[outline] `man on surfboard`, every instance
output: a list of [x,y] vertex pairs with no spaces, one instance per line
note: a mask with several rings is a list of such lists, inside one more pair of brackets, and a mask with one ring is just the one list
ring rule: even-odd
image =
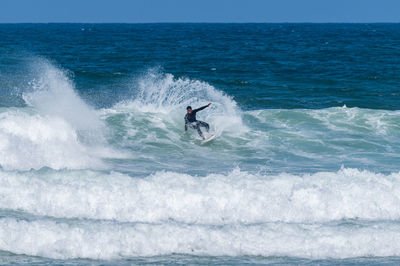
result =
[[191,106],[187,106],[187,113],[185,116],[185,130],[186,132],[188,127],[198,130],[197,131],[198,133],[203,140],[205,140],[205,138],[200,128],[201,126],[206,128],[206,131],[209,132],[209,124],[205,123],[207,122],[200,121],[196,119],[196,113],[210,106],[211,104],[212,103],[208,103],[208,104],[204,106],[197,109],[192,110],[192,108]]

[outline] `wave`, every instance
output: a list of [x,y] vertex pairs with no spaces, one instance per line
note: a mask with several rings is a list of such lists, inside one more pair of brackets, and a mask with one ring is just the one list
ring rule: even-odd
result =
[[[27,107],[0,108],[0,249],[14,253],[53,258],[81,258],[104,259],[177,254],[220,256],[283,256],[317,258],[341,258],[365,256],[399,256],[400,185],[399,158],[400,112],[341,107],[316,110],[294,109],[241,110],[233,98],[205,82],[183,78],[151,70],[136,81],[130,98],[111,107],[96,110],[80,98],[68,73],[44,60],[33,65],[35,77],[23,95]],[[200,145],[195,131],[185,135],[183,118],[187,104],[197,108],[209,102],[214,104],[198,114],[198,118],[209,122],[217,137],[210,145]]]
[[[233,100],[207,83],[188,79],[176,79],[172,75],[150,71],[137,82],[137,87],[132,100],[121,102],[112,108],[96,110],[84,102],[77,93],[67,71],[56,67],[47,61],[36,59],[31,65],[29,86],[22,95],[27,107],[21,108],[2,108],[0,124],[0,133],[3,139],[0,149],[0,165],[5,170],[26,170],[47,167],[55,169],[95,169],[107,167],[102,158],[134,158],[142,155],[125,153],[126,148],[154,142],[158,145],[171,145],[176,148],[182,147],[183,118],[186,105],[201,105],[210,101],[214,104],[199,115],[199,119],[206,119],[211,125],[214,134],[221,135],[223,131],[234,134],[238,129],[247,130],[242,122],[240,112]],[[197,141],[195,132],[191,132],[192,140]],[[117,115],[123,115],[123,120],[119,119]],[[122,125],[117,123],[122,121]]]
[[[106,120],[109,127],[115,129],[114,133],[121,147],[127,147],[135,151],[139,150],[145,153],[150,150],[155,162],[171,161],[174,159],[180,162],[164,169],[175,171],[173,167],[188,169],[197,165],[182,157],[189,156],[218,169],[218,163],[222,171],[229,169],[234,165],[240,165],[242,168],[277,172],[316,172],[326,170],[331,171],[343,166],[379,172],[392,172],[398,170],[397,163],[400,152],[400,126],[400,111],[394,111],[339,107],[316,110],[298,109],[269,109],[249,111],[239,110],[233,117],[227,116],[224,122],[215,122],[213,110],[204,109],[208,112],[206,116],[198,116],[211,124],[211,131],[220,132],[211,145],[201,147],[196,131],[185,134],[183,128],[184,104],[178,109],[164,109],[164,104],[159,107],[162,111],[155,109],[151,112],[143,110],[140,101],[129,105],[119,105],[103,111],[102,117]],[[224,123],[229,125],[223,128]]]
[[127,222],[161,223],[170,220],[183,223],[220,225],[229,224],[248,224],[272,222],[308,223],[347,219],[382,220],[400,220],[400,172],[387,175],[352,169],[343,169],[337,172],[321,172],[313,174],[295,175],[289,174],[269,175],[253,174],[237,169],[226,175],[220,174],[210,174],[204,177],[199,177],[173,172],[159,172],[145,178],[134,178],[115,172],[108,174],[91,171],[45,171],[24,173],[0,172],[0,182],[1,188],[0,209],[21,210],[30,214],[63,218],[78,218]]
[[14,253],[58,259],[85,258],[96,259],[113,259],[176,254],[184,254],[206,256],[281,256],[309,258],[317,259],[324,258],[349,258],[369,256],[399,256],[400,234],[399,224],[377,223],[372,224],[364,223],[330,225],[278,224],[260,224],[247,226],[241,225],[214,227],[194,225],[181,225],[172,223],[160,224],[126,224],[116,225],[111,222],[103,222],[93,223],[86,221],[67,222],[53,221],[44,219],[30,220],[11,218],[0,218],[0,249]]
[[0,113],[0,166],[7,170],[22,170],[39,169],[43,167],[50,167],[54,169],[61,169],[65,168],[76,169],[92,168],[96,169],[106,167],[101,158],[119,156],[107,144],[105,136],[107,130],[97,111],[85,103],[75,91],[74,85],[64,70],[57,68],[45,60],[36,60],[31,66],[31,73],[32,79],[29,83],[29,88],[22,94],[27,106],[18,108],[1,108]]
[[[97,110],[87,104],[79,97],[68,73],[44,60],[37,60],[32,66],[30,87],[24,92],[23,97],[28,107],[22,108],[2,108],[0,120],[0,155],[0,166],[7,170],[25,170],[49,167],[56,169],[91,169],[106,168],[111,161],[110,168],[132,172],[150,173],[155,171],[180,169],[187,173],[207,174],[209,168],[216,172],[226,171],[236,165],[249,171],[296,172],[315,172],[338,169],[341,165],[379,172],[392,172],[398,170],[397,165],[399,150],[400,115],[399,111],[392,111],[339,107],[316,110],[296,109],[268,109],[248,111],[240,109],[234,99],[206,82],[176,77],[152,69],[134,81],[130,98],[111,107]],[[217,138],[209,145],[201,146],[199,137],[195,131],[184,132],[184,118],[186,105],[198,107],[212,101],[212,106],[198,113],[198,119],[208,122]],[[210,168],[196,166],[193,161],[201,162]],[[117,161],[112,158],[123,159]]]
[[400,232],[398,221],[400,217],[400,173],[385,175],[351,169],[343,169],[334,173],[329,172],[298,176],[283,174],[276,176],[253,175],[237,169],[226,175],[212,174],[205,177],[197,177],[176,173],[163,172],[141,179],[135,179],[119,173],[104,174],[90,171],[65,171],[25,174],[1,172],[0,179],[0,214],[0,249],[14,253],[61,259],[77,258],[108,259],[175,254],[218,256],[282,256],[316,258],[346,258],[366,256],[399,256]]
[[280,109],[258,110],[245,112],[245,116],[252,120],[257,126],[266,125],[275,128],[280,128],[292,131],[298,131],[296,130],[306,131],[310,133],[314,132],[322,135],[323,132],[338,134],[345,136],[351,134],[360,134],[360,136],[366,136],[371,135],[391,140],[399,134],[400,128],[398,124],[400,120],[400,111],[378,110],[353,107],[353,108],[344,107],[334,107],[314,110],[310,109]]

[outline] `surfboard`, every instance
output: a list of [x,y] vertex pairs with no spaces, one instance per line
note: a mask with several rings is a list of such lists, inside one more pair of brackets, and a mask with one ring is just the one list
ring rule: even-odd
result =
[[211,135],[209,136],[205,139],[201,141],[201,144],[204,144],[214,139],[215,137],[215,135]]

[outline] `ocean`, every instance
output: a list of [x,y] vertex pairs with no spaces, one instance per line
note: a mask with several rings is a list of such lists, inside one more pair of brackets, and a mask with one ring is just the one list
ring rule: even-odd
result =
[[[280,264],[355,265],[400,264],[400,24],[172,24],[0,24],[0,264],[54,265],[209,264]],[[195,130],[184,131],[185,106],[200,107],[210,103],[209,107],[197,113],[197,119],[207,122],[215,139],[203,145]]]

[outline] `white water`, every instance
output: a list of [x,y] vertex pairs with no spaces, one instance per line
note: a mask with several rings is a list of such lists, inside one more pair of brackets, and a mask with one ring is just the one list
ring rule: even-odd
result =
[[69,168],[85,168],[89,166],[96,167],[102,165],[101,161],[92,156],[89,148],[84,146],[78,139],[76,130],[64,120],[56,117],[44,116],[37,114],[33,114],[27,110],[9,110],[0,113],[0,165],[7,170],[20,170],[39,169],[46,166],[54,169]]
[[48,220],[38,220],[28,221],[12,218],[0,218],[0,249],[10,251],[14,253],[62,259],[75,258],[109,259],[170,254],[183,254],[217,256],[225,255],[234,256],[252,255],[257,256],[285,256],[315,258],[341,258],[371,256],[399,256],[400,240],[400,225],[381,223],[363,226],[357,225],[351,227],[331,225],[267,224],[253,225],[249,226],[239,225],[216,227],[193,225],[186,225],[170,223],[164,224],[117,224],[110,222],[100,222],[96,223],[85,221],[73,223],[59,222]]
[[271,222],[312,223],[345,219],[390,220],[400,220],[400,173],[393,173],[389,175],[378,174],[354,169],[343,169],[335,173],[329,172],[322,172],[311,175],[306,174],[300,176],[285,174],[267,176],[250,174],[237,169],[227,174],[213,174],[203,177],[197,177],[171,172],[160,172],[145,178],[133,178],[119,173],[103,174],[91,171],[73,171],[25,173],[0,172],[0,209],[20,210],[37,215],[61,218],[78,218],[115,220],[121,222],[136,222],[159,223],[172,220],[181,223],[218,225],[243,223],[248,224]]
[[[343,169],[335,173],[319,173],[312,175],[296,176],[285,174],[277,176],[258,176],[236,170],[226,175],[214,174],[204,177],[196,177],[175,173],[159,173],[143,179],[134,179],[118,173],[106,174],[84,171],[70,171],[23,174],[0,172],[0,209],[22,210],[28,214],[41,215],[24,218],[13,218],[13,213],[0,219],[0,249],[18,253],[55,258],[81,258],[104,259],[135,256],[149,256],[176,253],[203,255],[227,255],[298,256],[310,258],[341,258],[363,256],[399,256],[400,230],[398,222],[400,215],[400,173],[385,175],[351,169]],[[69,218],[60,220],[50,217]]]

